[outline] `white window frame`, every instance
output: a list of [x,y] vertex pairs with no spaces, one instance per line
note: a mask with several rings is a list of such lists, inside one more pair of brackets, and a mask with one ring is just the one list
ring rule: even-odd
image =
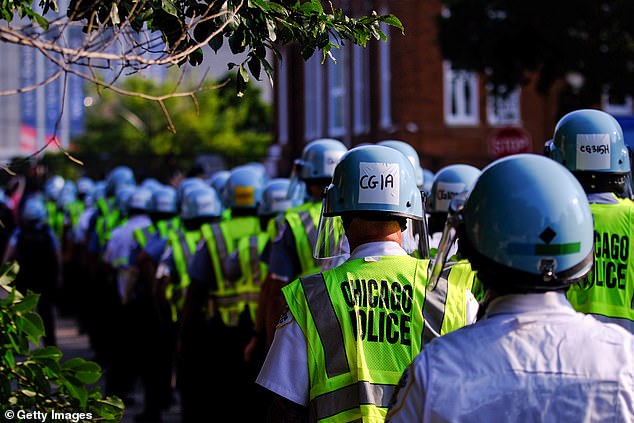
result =
[[304,100],[305,126],[305,136],[308,140],[320,137],[324,121],[323,112],[323,67],[321,61],[321,55],[316,53],[304,63],[304,90],[305,96]]
[[517,125],[521,123],[521,116],[520,95],[521,91],[518,86],[505,97],[501,95],[494,93],[492,86],[487,86],[487,122],[491,125],[495,126],[510,125]]
[[369,66],[369,53],[368,49],[357,45],[352,46],[353,65],[352,70],[353,74],[353,78],[352,82],[353,86],[353,130],[355,135],[365,134],[369,131],[370,125],[370,119]]
[[[474,72],[463,70],[453,70],[449,61],[443,61],[444,89],[444,114],[445,122],[449,125],[475,125],[479,124],[479,106],[478,74]],[[451,105],[455,104],[455,110]]]
[[331,53],[334,58],[336,63],[331,60],[327,61],[328,81],[328,96],[327,100],[328,126],[328,135],[332,137],[341,137],[345,135],[348,121],[348,92],[347,77],[348,73],[346,71],[348,67],[346,51],[344,45],[339,48],[332,48]]
[[391,48],[390,43],[390,28],[386,23],[381,23],[380,26],[381,31],[387,35],[387,39],[385,41],[379,42],[379,56],[380,84],[380,119],[379,121],[381,129],[390,129],[393,125],[391,105],[391,65],[390,54]]

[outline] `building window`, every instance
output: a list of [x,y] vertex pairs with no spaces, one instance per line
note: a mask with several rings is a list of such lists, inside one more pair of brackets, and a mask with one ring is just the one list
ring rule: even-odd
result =
[[477,125],[479,121],[478,114],[478,77],[477,73],[464,70],[460,70],[452,69],[450,62],[444,62],[444,113],[446,123],[450,125]]
[[502,94],[503,89],[498,90],[498,93],[494,92],[494,88],[490,85],[487,89],[487,120],[490,125],[516,125],[521,123],[520,98],[520,91],[519,86],[506,95]]
[[328,62],[328,135],[334,137],[341,137],[345,135],[346,131],[347,112],[346,77],[346,71],[347,65],[343,46],[340,48],[333,48],[331,52],[335,61],[329,60]]
[[309,59],[304,63],[305,73],[304,85],[305,101],[305,135],[308,140],[320,137],[324,121],[323,114],[323,67],[320,60],[322,55],[316,54]]
[[618,101],[610,97],[606,92],[602,97],[602,109],[606,112],[612,115],[617,116],[630,116],[634,114],[633,100],[632,96],[627,96],[623,99]]
[[353,114],[353,130],[355,135],[364,134],[368,132],[369,128],[370,101],[369,88],[369,62],[368,49],[357,45],[352,46],[353,60]]
[[388,129],[392,127],[391,104],[391,74],[390,51],[390,33],[389,26],[384,23],[381,24],[381,31],[387,34],[387,40],[383,42],[379,42],[379,56],[380,78],[380,125],[381,129]]

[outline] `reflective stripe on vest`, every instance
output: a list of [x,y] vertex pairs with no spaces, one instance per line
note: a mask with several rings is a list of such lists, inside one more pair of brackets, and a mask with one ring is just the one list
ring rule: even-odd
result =
[[317,226],[321,209],[321,203],[308,203],[300,206],[296,209],[290,210],[286,215],[286,220],[294,236],[296,249],[301,268],[301,276],[315,273],[320,270],[319,266],[315,261],[313,257],[313,251],[317,238]]
[[175,267],[179,276],[178,281],[171,280],[171,282],[166,288],[166,298],[170,305],[172,321],[176,322],[183,308],[187,289],[191,282],[187,270],[188,265],[191,261],[196,250],[196,247],[201,235],[201,231],[195,230],[186,232],[178,231],[171,232],[167,237],[172,248],[172,254]]
[[134,229],[133,234],[135,239],[141,248],[145,248],[147,244],[148,240],[156,231],[156,229],[152,223],[148,226]]

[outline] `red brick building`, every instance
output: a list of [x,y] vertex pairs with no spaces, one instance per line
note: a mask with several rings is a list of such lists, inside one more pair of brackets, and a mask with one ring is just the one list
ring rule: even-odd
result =
[[529,85],[518,90],[505,99],[487,92],[485,78],[470,72],[452,70],[450,65],[442,60],[436,41],[435,19],[442,11],[441,4],[435,0],[344,0],[344,8],[350,15],[367,14],[370,9],[382,14],[391,13],[403,21],[404,33],[392,28],[384,27],[388,31],[388,42],[374,41],[365,48],[348,44],[333,52],[337,64],[328,59],[322,64],[318,54],[304,63],[295,47],[283,50],[283,61],[277,65],[274,99],[277,123],[276,143],[271,150],[279,175],[287,175],[293,159],[299,156],[305,144],[318,137],[331,137],[339,139],[349,146],[386,139],[401,139],[415,147],[419,154],[422,166],[435,171],[448,164],[465,163],[482,167],[510,149],[541,153],[545,141],[551,138],[556,120],[556,95],[541,96]]

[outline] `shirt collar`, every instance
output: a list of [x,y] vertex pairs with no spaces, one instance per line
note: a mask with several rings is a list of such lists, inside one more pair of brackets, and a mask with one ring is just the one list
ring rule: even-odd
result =
[[486,316],[491,316],[500,314],[535,313],[542,315],[549,310],[564,311],[574,313],[574,310],[567,299],[565,293],[558,291],[552,291],[543,293],[519,294],[506,295],[493,299],[487,307]]
[[370,242],[362,244],[355,248],[350,257],[351,259],[386,256],[396,256],[407,255],[407,253],[396,241],[380,241],[378,242]]

